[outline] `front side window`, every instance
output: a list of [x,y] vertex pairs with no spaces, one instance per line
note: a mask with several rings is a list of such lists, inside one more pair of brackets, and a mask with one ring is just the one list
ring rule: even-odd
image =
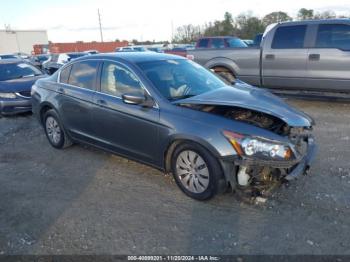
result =
[[294,49],[303,48],[304,46],[304,42],[307,25],[297,25],[295,26],[282,26],[278,28],[277,27],[272,44],[272,48],[275,49]]
[[120,98],[123,94],[130,93],[136,93],[140,92],[143,93],[143,90],[141,84],[135,75],[131,71],[112,62],[105,62],[102,69],[101,80],[101,92],[107,94],[115,96]]
[[350,50],[350,25],[342,24],[321,24],[319,26],[316,41],[315,47],[318,48],[337,48],[343,50]]
[[79,62],[72,65],[71,73],[70,74],[68,83],[71,85],[87,89],[94,90],[95,88],[96,79],[97,73],[98,61],[81,61],[83,62]]
[[8,64],[1,64],[0,67],[0,81],[5,81],[9,80],[16,79],[31,77],[42,75],[41,71],[35,67],[29,64],[25,63],[10,63]]
[[224,82],[213,73],[199,65],[187,59],[173,59],[169,60],[165,60],[139,63],[138,65],[148,78],[164,97],[171,101],[172,101],[198,95],[227,86]]

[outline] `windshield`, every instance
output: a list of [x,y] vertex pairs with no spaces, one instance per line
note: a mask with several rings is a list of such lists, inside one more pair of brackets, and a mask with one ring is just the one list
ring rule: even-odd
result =
[[4,81],[9,80],[22,78],[35,76],[39,75],[43,75],[41,71],[35,67],[26,63],[13,63],[9,64],[0,64],[0,81]]
[[171,60],[167,60],[147,62],[138,63],[138,65],[157,89],[159,90],[161,94],[169,100],[172,101],[198,95],[204,93],[223,87],[226,84],[220,79],[208,70],[197,64],[187,59],[175,59]]

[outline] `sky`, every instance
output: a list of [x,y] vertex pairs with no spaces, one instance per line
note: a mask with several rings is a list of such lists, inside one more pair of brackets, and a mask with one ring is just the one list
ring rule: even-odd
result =
[[49,40],[55,42],[99,41],[100,37],[97,10],[100,9],[104,37],[104,41],[125,40],[136,39],[140,41],[151,40],[171,40],[172,33],[179,26],[186,24],[202,25],[208,22],[221,19],[227,10],[235,16],[241,13],[250,12],[254,15],[261,17],[268,13],[275,11],[283,11],[294,17],[299,9],[303,7],[317,11],[331,10],[339,14],[350,15],[350,0],[344,0],[237,0],[55,0],[0,0],[0,29],[3,29],[5,24],[10,24],[11,29],[43,29],[48,31]]

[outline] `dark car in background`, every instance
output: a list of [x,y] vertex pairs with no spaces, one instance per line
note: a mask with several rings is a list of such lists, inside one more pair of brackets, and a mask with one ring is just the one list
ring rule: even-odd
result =
[[57,71],[60,67],[72,60],[76,59],[80,57],[90,55],[88,52],[73,52],[69,53],[51,54],[48,60],[44,61],[42,64],[42,68],[46,73],[51,75],[52,74]]
[[41,78],[45,75],[37,68],[29,63],[19,59],[7,59],[5,60],[0,60],[0,115],[7,115],[26,112],[31,112],[31,88],[35,81]]
[[39,55],[31,56],[29,59],[30,63],[31,63],[37,67],[41,69],[42,69],[42,65],[45,61],[49,60],[50,56],[47,54],[43,54]]
[[268,92],[238,82],[233,86],[228,86],[212,72],[187,59],[176,56],[151,52],[127,52],[80,58],[67,64],[49,78],[38,80],[33,87],[32,94],[33,111],[43,126],[48,139],[52,146],[59,149],[69,146],[73,142],[87,143],[136,160],[173,174],[176,182],[180,189],[189,196],[201,200],[212,198],[216,193],[226,191],[228,186],[237,191],[253,196],[264,195],[270,187],[287,180],[291,180],[307,171],[315,151],[315,146],[310,131],[314,123],[310,117]]
[[9,59],[21,59],[17,56],[12,54],[0,54],[0,60]]

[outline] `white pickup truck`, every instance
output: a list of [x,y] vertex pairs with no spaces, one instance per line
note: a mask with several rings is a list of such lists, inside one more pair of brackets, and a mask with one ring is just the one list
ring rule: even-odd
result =
[[303,90],[329,92],[350,92],[350,19],[334,19],[330,20],[321,20],[286,22],[275,24],[268,27],[264,34],[260,47],[252,48],[198,48],[188,51],[187,56],[196,62],[220,74],[230,81],[238,78],[252,85],[269,88],[293,90]]

